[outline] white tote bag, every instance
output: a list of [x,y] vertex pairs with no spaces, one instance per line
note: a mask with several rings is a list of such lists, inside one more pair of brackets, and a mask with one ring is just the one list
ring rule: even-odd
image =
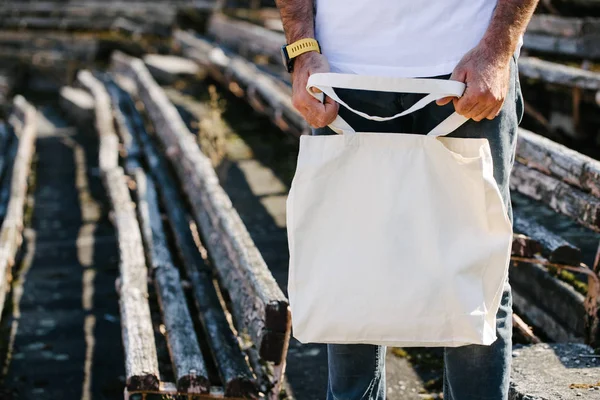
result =
[[[338,135],[301,137],[297,168],[287,202],[287,222],[290,256],[289,291],[294,335],[300,342],[337,343],[362,343],[401,346],[459,346],[469,344],[489,345],[496,340],[495,325],[504,282],[507,278],[511,247],[512,229],[494,176],[489,145],[486,139],[444,138],[467,120],[455,113],[426,135],[355,132],[340,116],[330,126]],[[375,121],[391,120],[415,111],[442,97],[463,95],[464,83],[443,80],[387,78],[328,73],[311,75],[307,89],[317,88],[356,114]],[[352,109],[337,96],[331,87],[409,93],[429,93],[406,112],[389,117],[374,117]]]

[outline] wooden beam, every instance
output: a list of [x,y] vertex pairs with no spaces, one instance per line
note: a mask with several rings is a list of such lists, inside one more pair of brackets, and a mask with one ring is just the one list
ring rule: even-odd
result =
[[566,147],[540,135],[534,133],[523,129],[519,129],[516,154],[517,158],[520,163],[544,173],[555,177],[586,192],[590,193],[595,197],[600,198],[600,161],[591,158]]
[[516,208],[514,211],[514,231],[523,234],[541,244],[544,253],[551,262],[566,265],[579,266],[581,262],[581,250],[558,235],[552,232],[543,226],[524,215]]
[[594,18],[566,17],[558,15],[538,14],[534,14],[527,27],[527,33],[537,33],[560,37],[579,37],[592,34],[596,35],[600,35],[600,18]]
[[512,190],[515,190],[529,197],[544,203],[553,209],[576,220],[581,224],[595,231],[600,231],[600,200],[592,195],[583,192],[555,178],[519,163],[515,163],[510,180],[510,186]]
[[35,108],[28,103],[23,97],[17,96],[14,101],[14,117],[18,120],[18,124],[12,124],[18,138],[18,144],[10,178],[5,176],[6,185],[10,184],[9,200],[0,230],[0,315],[4,307],[6,295],[9,290],[9,284],[11,269],[15,262],[15,258],[22,241],[22,234],[24,227],[24,211],[28,187],[28,179],[35,148],[35,144],[37,132],[37,114]]
[[115,121],[117,125],[118,131],[123,147],[121,157],[125,159],[126,170],[129,175],[133,175],[139,164],[141,153],[138,140],[134,135],[135,129],[131,124],[131,119],[125,114],[129,110],[126,105],[122,104],[122,97],[119,89],[109,77],[105,75],[103,80],[112,102],[112,110]]
[[117,235],[120,259],[120,279],[119,298],[122,334],[125,356],[126,382],[128,390],[159,390],[159,375],[157,355],[148,299],[147,281],[148,277],[141,234],[134,207],[123,171],[118,165],[118,138],[114,129],[109,95],[101,82],[88,71],[81,71],[78,75],[79,82],[91,92],[95,101],[95,124],[100,143],[99,162],[101,175],[112,209],[112,219]]
[[281,362],[287,339],[289,312],[288,302],[278,286],[226,193],[220,185],[216,174],[209,160],[201,151],[176,109],[153,79],[141,60],[133,59],[117,53],[113,55],[113,70],[125,70],[136,81],[139,94],[157,131],[157,135],[182,184],[212,262],[220,276],[221,282],[232,300],[232,308],[239,331],[247,331],[266,361]]
[[7,50],[34,51],[53,51],[65,54],[68,58],[86,62],[93,61],[96,57],[98,49],[98,40],[91,37],[61,33],[47,33],[42,36],[35,32],[17,31],[0,31],[0,47]]
[[281,56],[280,49],[286,42],[285,37],[282,33],[273,31],[249,22],[233,19],[222,14],[214,13],[210,20],[207,34],[217,42],[233,49],[245,56],[266,55],[271,63],[281,63]]
[[109,96],[101,82],[97,79],[87,70],[79,71],[77,79],[93,96],[95,104],[95,126],[99,136],[100,141],[99,160],[99,164],[101,172],[108,171],[118,167],[119,151],[118,153],[119,143],[118,137],[114,128],[111,104]]
[[195,302],[199,312],[199,317],[205,332],[227,396],[242,397],[250,397],[255,395],[257,391],[256,385],[237,339],[230,326],[213,284],[212,271],[205,263],[200,253],[190,228],[191,218],[187,215],[185,201],[178,190],[176,180],[169,172],[169,167],[163,157],[158,153],[145,129],[142,119],[128,95],[121,91],[122,103],[129,103],[127,113],[131,121],[130,125],[135,127],[137,136],[140,140],[147,164],[157,184],[174,240],[193,290]]
[[519,74],[523,77],[530,79],[540,80],[544,82],[571,87],[597,91],[600,90],[600,73],[560,64],[532,57],[520,56],[518,64],[519,70]]
[[161,310],[167,333],[166,337],[179,392],[194,393],[208,393],[210,388],[206,364],[202,355],[184,293],[179,273],[173,262],[165,234],[163,229],[156,191],[152,178],[147,176],[142,168],[137,168],[135,172],[138,217],[140,221],[142,235],[145,243],[147,258],[154,271],[154,280]]
[[204,66],[212,77],[221,83],[237,96],[245,96],[254,109],[261,113],[268,115],[275,124],[283,130],[298,136],[309,132],[310,128],[304,119],[294,108],[291,101],[291,88],[282,81],[257,68],[254,64],[241,57],[229,54],[220,47],[210,42],[183,31],[176,31],[174,35],[176,43],[180,46],[184,55]]
[[560,37],[543,34],[526,32],[524,36],[524,48],[545,53],[576,57],[587,59],[596,59],[600,58],[600,43],[598,35],[588,35],[581,37]]

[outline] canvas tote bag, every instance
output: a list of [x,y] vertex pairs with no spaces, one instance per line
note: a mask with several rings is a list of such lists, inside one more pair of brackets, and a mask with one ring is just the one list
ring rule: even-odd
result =
[[[469,344],[489,345],[495,341],[496,316],[509,266],[512,230],[500,193],[494,178],[489,144],[486,139],[444,138],[467,120],[456,112],[426,135],[403,133],[399,134],[356,132],[339,117],[330,126],[338,135],[301,137],[297,168],[287,202],[287,222],[290,257],[290,267],[288,288],[292,313],[293,334],[300,342],[337,343],[362,343],[401,346],[459,346]],[[374,121],[386,121],[411,113],[440,98],[463,95],[464,83],[446,80],[385,78],[343,74],[313,74],[308,81],[308,90],[316,88],[356,114]],[[371,116],[350,107],[337,96],[332,87],[410,93],[427,93],[425,97],[405,112],[389,117]]]

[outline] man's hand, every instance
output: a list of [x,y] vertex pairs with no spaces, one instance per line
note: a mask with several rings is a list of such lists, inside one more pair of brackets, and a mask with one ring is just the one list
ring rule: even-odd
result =
[[327,96],[324,103],[322,103],[307,92],[306,87],[309,76],[315,73],[320,73],[329,72],[330,68],[326,59],[323,55],[316,52],[309,52],[301,55],[294,60],[294,71],[292,77],[293,86],[292,91],[292,102],[295,107],[312,127],[319,128],[329,125],[337,117],[339,105]]
[[438,100],[437,105],[444,105],[453,100],[456,112],[468,118],[478,121],[485,119],[494,119],[499,113],[504,103],[508,90],[510,78],[510,56],[500,55],[481,43],[465,55],[453,71],[450,80],[456,80],[467,84],[463,96],[459,98],[451,97]]

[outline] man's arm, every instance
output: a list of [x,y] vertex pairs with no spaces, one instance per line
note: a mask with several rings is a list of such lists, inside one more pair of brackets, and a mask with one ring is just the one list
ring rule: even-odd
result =
[[[331,71],[329,65],[324,56],[316,52],[308,52],[297,57],[294,61],[294,70],[292,76],[292,101],[294,106],[304,117],[312,127],[323,127],[331,123],[337,117],[338,105],[332,99],[326,98],[325,103],[319,102],[306,91],[306,86],[309,76],[314,73]],[[281,16],[288,45],[303,38],[314,38],[314,11],[313,0],[276,0]]]
[[517,48],[520,37],[524,33],[539,0],[498,0],[491,22],[484,36],[478,45],[464,56],[453,72],[451,79],[466,83],[466,91],[460,99],[450,98],[439,100],[438,104],[442,105],[454,101],[456,112],[476,121],[495,118],[502,108],[508,89],[510,78],[510,59]]

